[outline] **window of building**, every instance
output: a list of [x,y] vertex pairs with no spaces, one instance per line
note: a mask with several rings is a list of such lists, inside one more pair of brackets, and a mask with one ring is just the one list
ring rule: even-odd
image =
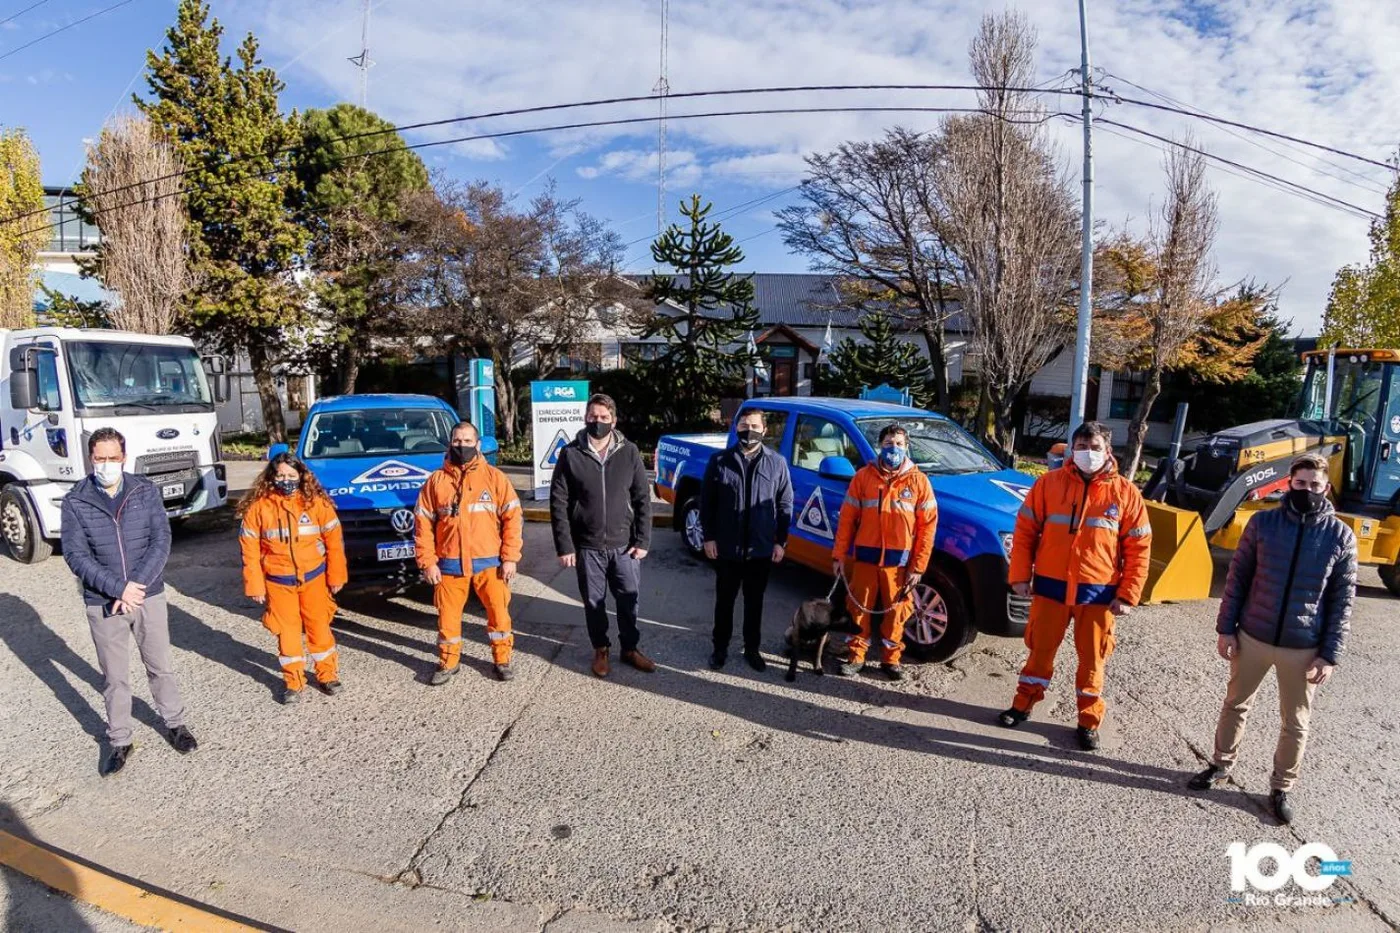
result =
[[628,363],[643,362],[651,362],[661,358],[665,353],[669,345],[664,343],[636,342],[626,342],[621,344],[621,352],[624,362]]
[[1132,418],[1144,394],[1148,374],[1139,372],[1114,373],[1109,413],[1109,418],[1127,420]]
[[802,415],[797,420],[793,444],[792,463],[795,467],[815,471],[819,469],[822,461],[828,457],[846,457],[857,470],[863,465],[859,451],[846,432],[840,425],[825,418],[809,415]]
[[100,231],[93,225],[85,223],[78,216],[71,203],[75,199],[71,193],[51,189],[44,195],[44,202],[48,212],[48,220],[50,227],[50,240],[45,247],[46,251],[71,253],[93,248],[100,242]]

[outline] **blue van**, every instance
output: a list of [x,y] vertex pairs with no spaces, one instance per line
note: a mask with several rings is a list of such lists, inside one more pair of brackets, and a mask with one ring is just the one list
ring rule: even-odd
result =
[[[349,570],[349,588],[393,593],[421,579],[415,561],[413,510],[421,485],[443,462],[452,427],[462,419],[450,405],[437,397],[408,394],[369,394],[324,398],[312,404],[292,453],[306,463],[334,501],[343,527]],[[494,465],[498,456],[495,437],[482,437],[482,454]],[[269,451],[269,458],[288,449],[285,445],[274,445]]]

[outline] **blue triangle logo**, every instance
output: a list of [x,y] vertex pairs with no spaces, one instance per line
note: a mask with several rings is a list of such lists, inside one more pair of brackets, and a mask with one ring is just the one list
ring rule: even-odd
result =
[[816,487],[797,516],[796,523],[799,528],[809,533],[823,538],[834,539],[834,534],[822,494],[821,487]]
[[553,469],[557,464],[559,455],[569,442],[564,430],[560,429],[554,439],[548,447],[545,455],[540,464],[540,469]]

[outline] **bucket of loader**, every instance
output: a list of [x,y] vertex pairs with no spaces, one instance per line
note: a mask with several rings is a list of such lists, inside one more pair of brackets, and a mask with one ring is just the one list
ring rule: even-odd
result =
[[1205,599],[1210,595],[1213,572],[1213,561],[1200,513],[1177,508],[1159,502],[1147,501],[1146,506],[1152,530],[1151,563],[1143,600],[1145,604]]

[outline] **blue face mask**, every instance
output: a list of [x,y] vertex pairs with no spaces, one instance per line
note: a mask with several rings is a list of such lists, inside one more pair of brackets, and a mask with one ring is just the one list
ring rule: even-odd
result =
[[905,449],[893,445],[880,448],[879,461],[882,466],[890,470],[899,469],[904,463],[907,456]]

